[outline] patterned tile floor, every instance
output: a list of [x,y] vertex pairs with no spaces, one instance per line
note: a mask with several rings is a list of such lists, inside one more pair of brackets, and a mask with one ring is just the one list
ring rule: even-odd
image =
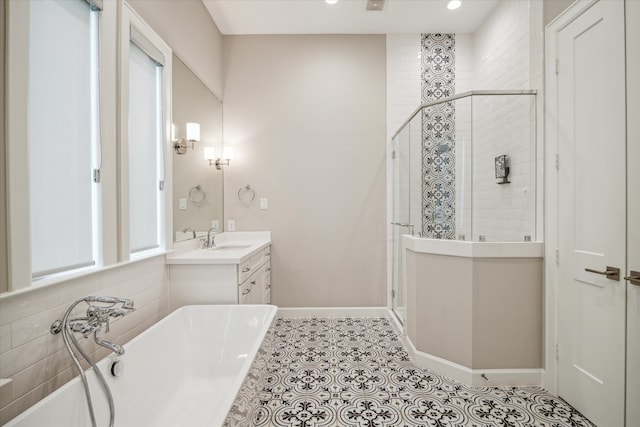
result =
[[414,366],[388,318],[281,318],[274,321],[226,420],[225,426],[290,426],[301,427],[324,426],[366,426],[370,427],[397,426],[457,426],[486,427],[490,426],[593,427],[591,423],[567,403],[537,387],[467,387],[453,380]]

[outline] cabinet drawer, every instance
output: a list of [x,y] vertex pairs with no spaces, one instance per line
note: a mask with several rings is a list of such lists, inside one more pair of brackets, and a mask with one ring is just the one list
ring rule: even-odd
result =
[[245,280],[262,266],[267,258],[269,257],[270,251],[270,245],[268,247],[262,250],[258,251],[239,265],[238,268],[238,283],[243,283]]

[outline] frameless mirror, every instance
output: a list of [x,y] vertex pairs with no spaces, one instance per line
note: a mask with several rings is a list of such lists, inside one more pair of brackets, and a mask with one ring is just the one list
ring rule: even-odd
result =
[[[173,60],[172,92],[173,124],[172,138],[175,142],[183,138],[186,148],[173,149],[173,220],[174,242],[193,238],[195,232],[204,232],[218,224],[218,228],[222,231],[223,217],[223,172],[216,169],[214,164],[205,158],[205,147],[210,157],[212,148],[214,158],[222,158],[222,104],[217,98],[183,62],[174,53]],[[199,123],[199,141],[188,141],[187,123]]]

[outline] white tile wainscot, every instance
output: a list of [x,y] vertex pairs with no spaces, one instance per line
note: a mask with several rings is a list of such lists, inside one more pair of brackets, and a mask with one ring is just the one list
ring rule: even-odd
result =
[[215,247],[201,249],[201,238],[176,244],[174,253],[167,256],[166,261],[168,265],[170,281],[169,300],[171,311],[186,305],[203,304],[270,304],[271,289],[270,258],[271,232],[244,232],[220,233],[215,235]]

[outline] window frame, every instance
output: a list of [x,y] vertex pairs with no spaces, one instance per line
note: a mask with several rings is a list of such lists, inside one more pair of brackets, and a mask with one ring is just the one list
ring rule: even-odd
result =
[[[127,3],[122,2],[121,27],[119,55],[120,61],[120,107],[119,116],[120,120],[119,133],[119,175],[120,179],[119,192],[119,225],[120,229],[119,260],[123,262],[152,256],[166,252],[171,241],[172,208],[171,210],[172,192],[170,174],[172,169],[171,158],[170,132],[171,126],[171,103],[172,50]],[[130,194],[129,187],[130,178],[129,169],[129,57],[130,44],[132,41],[148,55],[159,63],[163,65],[163,69],[161,82],[163,95],[161,153],[164,163],[164,187],[160,194],[160,201],[158,210],[159,220],[159,247],[131,254],[130,235],[129,198]]]
[[[24,291],[37,288],[95,272],[104,266],[117,263],[117,246],[112,237],[117,230],[116,212],[114,208],[116,187],[115,176],[103,176],[97,192],[102,203],[98,203],[94,210],[94,266],[68,270],[36,279],[32,279],[30,242],[31,226],[30,216],[28,122],[29,55],[25,55],[29,47],[30,1],[12,1],[6,3],[5,15],[6,31],[6,58],[5,93],[6,107],[5,124],[7,203],[7,292]],[[117,98],[116,93],[116,80],[117,30],[118,6],[116,2],[103,2],[99,0],[85,0],[88,4],[102,9],[98,16],[98,52],[100,97],[98,106],[100,117],[99,125],[102,143],[102,170],[115,169],[115,135]]]

